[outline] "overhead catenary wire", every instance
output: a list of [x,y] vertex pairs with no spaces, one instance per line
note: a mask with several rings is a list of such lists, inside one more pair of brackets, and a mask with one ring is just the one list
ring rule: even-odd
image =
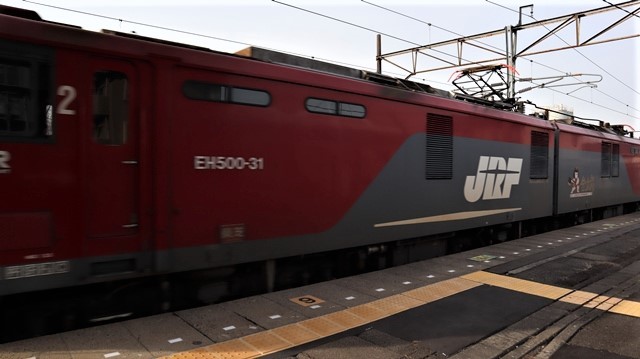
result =
[[[121,23],[126,23],[167,31],[226,42],[247,46],[257,46],[254,44],[218,37],[177,29],[135,21],[77,10],[41,3],[30,0],[22,0],[25,2],[37,5],[86,15],[96,17],[117,21]],[[319,16],[333,20],[371,32],[389,37],[412,45],[419,46],[417,43],[392,35],[388,34],[350,22],[298,7],[275,0],[271,1]],[[290,54],[346,65],[353,67],[362,67],[362,66],[350,64],[329,59],[324,59],[307,55],[294,53],[286,51]],[[625,114],[624,112],[618,111],[602,105],[570,95],[569,96],[601,108],[615,112]],[[562,71],[551,67],[541,63],[535,62],[539,65],[562,73]],[[441,51],[433,50],[447,56],[457,58],[457,56]],[[422,81],[450,85],[441,82],[425,79],[421,79]],[[476,64],[476,62],[461,58],[468,65]],[[436,26],[436,28],[455,34],[455,32]],[[627,114],[626,115],[635,119],[640,120],[640,118]],[[549,89],[561,94],[568,95],[557,90]],[[280,50],[262,47],[269,50],[282,51]],[[626,105],[627,107],[639,112],[638,110]],[[530,83],[536,84],[532,80]],[[392,74],[394,72],[387,72]],[[621,104],[625,103],[619,101]],[[614,99],[614,97],[608,96]]]
[[[126,23],[167,31],[205,38],[237,44],[245,46],[254,46],[254,44],[208,35],[156,25],[130,20],[83,11],[42,3],[30,0],[22,0],[25,2],[37,5],[100,18],[117,21],[121,23]],[[276,0],[272,0],[273,2],[307,12],[352,26],[356,27],[391,38],[408,43],[419,47],[418,43],[372,29],[350,22],[292,5]],[[409,17],[415,20],[422,22],[441,30],[460,36],[465,36],[455,32],[433,24],[427,23],[415,18]],[[559,72],[564,72],[534,61],[536,63]],[[456,57],[441,51],[432,50],[451,57]],[[288,52],[290,54],[309,57],[308,55],[299,54]],[[327,59],[322,59],[340,64],[346,64]],[[363,0],[363,2],[379,7],[379,6]],[[474,63],[473,61],[462,59],[470,64]],[[486,45],[498,49],[500,48],[490,45]],[[275,50],[271,49],[265,47],[266,49]],[[404,16],[410,17],[399,13]]]
[[[410,44],[416,46],[420,46],[420,44],[406,39],[370,28],[363,26],[344,20],[334,17],[330,16],[307,9],[280,1],[276,0],[270,0],[275,3],[276,3],[295,9],[315,15],[339,22],[348,25],[377,34],[379,34],[396,40]],[[432,51],[457,59],[458,57],[439,50],[432,49]],[[470,60],[461,59],[469,63],[467,65],[480,64]]]
[[380,34],[393,39],[411,44],[415,46],[420,46],[420,44],[392,35],[385,33],[363,26],[347,21],[334,17],[323,14],[316,12],[300,7],[276,0],[270,0],[273,2],[292,8],[326,18],[345,24],[352,26],[371,32]]
[[[419,19],[405,14],[391,9],[371,2],[365,0],[361,0],[361,2],[365,3],[384,10],[391,12],[396,14],[413,20],[427,25],[434,28],[453,34],[457,36],[463,37],[464,35],[455,32],[439,26],[429,22],[424,21]],[[483,42],[477,41],[481,43]],[[496,48],[498,47],[493,47]]]
[[[130,20],[99,14],[62,7],[38,2],[30,0],[22,0],[25,2],[40,6],[56,9],[99,18],[151,28],[166,31],[199,37],[246,46],[258,46],[264,49],[286,53],[292,55],[299,56],[346,66],[354,68],[360,68],[374,72],[374,68],[334,60],[325,58],[276,49],[268,47],[220,37],[213,36],[161,26]],[[450,85],[447,83],[441,82],[429,79],[420,78],[420,80],[427,82],[435,83],[443,85]],[[388,73],[400,76],[401,74],[390,72]]]
[[[270,0],[273,2],[296,9],[305,12],[322,17],[365,30],[376,34],[380,34],[390,38],[410,44],[416,46],[422,46],[419,43],[392,35],[373,29],[356,24],[355,23],[340,19],[317,12],[276,0]],[[430,50],[449,57],[456,59],[460,58],[460,60],[467,62],[465,65],[470,65],[479,64],[478,62],[470,60],[438,50],[434,49],[430,49]],[[456,34],[455,32],[436,26],[436,28]],[[371,4],[365,1],[363,2]]]
[[[365,0],[360,0],[363,2],[376,7],[422,23],[434,28],[441,30],[460,37],[465,37],[465,35],[456,32],[434,24],[429,22],[424,21],[408,15],[402,13],[386,7],[381,6]],[[566,75],[567,71],[563,71],[550,66],[528,58],[522,57],[524,59],[541,66],[549,69]],[[479,43],[483,45],[499,51],[503,51],[504,49],[498,47],[479,40],[471,40],[471,41]]]
[[[640,95],[640,92],[623,81],[614,75],[606,69],[594,61],[579,50],[575,48],[571,48],[576,52],[582,57],[615,80],[632,91],[639,95]],[[567,45],[572,46],[568,42],[561,37],[556,34],[553,34],[560,40]],[[549,28],[544,25],[545,29],[550,30]],[[535,17],[534,20],[538,21]]]
[[[418,22],[451,34],[461,37],[461,38],[466,36],[454,31],[414,17],[392,9],[374,3],[366,0],[360,0],[362,2],[381,9]],[[560,73],[564,76],[570,76],[586,86],[590,86],[591,83],[583,81],[570,73],[555,68],[537,61],[524,57],[521,58],[532,63]],[[596,91],[613,100],[637,112],[640,112],[640,110],[633,107],[621,101],[617,98],[602,91],[596,88]],[[482,41],[476,40],[471,40],[488,47],[501,51],[503,51],[503,49],[497,47]],[[490,3],[514,12],[519,13],[518,11],[488,0],[485,0]],[[536,84],[539,88],[544,88],[549,89],[549,87],[540,86],[540,84]],[[596,105],[593,101],[585,101]],[[603,106],[604,109],[610,110],[610,108]],[[532,15],[526,15],[525,15],[534,19]],[[533,81],[526,80],[530,82],[530,83],[535,84]],[[571,92],[563,94],[569,95]],[[562,93],[559,90],[555,92]],[[579,97],[571,96],[577,98]]]
[[595,103],[592,101],[588,100],[575,96],[570,93],[565,93],[556,89],[552,88],[546,88],[547,90],[561,94],[575,99],[607,110],[615,113],[624,115],[630,117],[630,118],[640,120],[640,117],[633,116],[629,114],[619,110],[614,109],[610,107]]
[[[579,55],[604,72],[612,78],[621,84],[634,92],[640,96],[640,92],[635,89],[627,84],[611,73],[603,67],[591,59],[576,48],[572,47],[571,49],[578,53]],[[502,5],[490,0],[484,0],[489,3],[500,7],[516,13],[520,13],[518,10],[512,9],[506,6]],[[557,34],[553,33],[554,36],[567,45],[572,46],[565,40]],[[522,14],[536,21],[540,21],[532,15]],[[552,31],[546,25],[542,24],[543,27],[550,32]]]
[[[231,39],[213,36],[182,30],[161,26],[130,20],[78,10],[52,5],[29,0],[22,0],[25,2],[41,6],[75,13],[104,19],[117,21],[121,23],[126,23],[150,28],[193,36],[245,46],[257,46],[254,44],[248,43]],[[329,61],[338,64],[353,66],[355,65],[328,59],[324,59],[312,56],[287,51],[288,54],[313,58],[324,61]],[[265,49],[283,52],[283,51],[262,46],[261,47]]]
[[[631,87],[603,68],[585,55],[577,49],[572,48],[583,57],[617,81],[634,92],[640,95],[638,91]],[[636,112],[640,112],[640,110],[597,88],[595,88],[595,91],[618,103],[625,106],[628,111],[630,109]],[[588,101],[575,96],[569,96],[571,97],[614,112],[624,114],[634,119],[637,119],[637,117],[630,115],[627,110],[627,113],[620,111],[614,110],[606,106],[600,105],[592,101]],[[491,4],[515,13],[519,13],[519,11],[508,7],[490,0],[484,0]],[[523,14],[525,16],[537,21],[539,21],[531,15]],[[568,43],[558,35],[554,34],[557,37],[563,42],[568,45]],[[554,69],[555,71],[563,72],[560,70]],[[554,92],[562,93],[562,92],[555,90]],[[545,26],[544,27],[549,31],[551,30]],[[563,95],[569,95],[568,93]],[[552,69],[554,68],[548,67]]]
[[617,4],[611,3],[612,2],[605,0],[601,0],[604,2],[621,10],[635,17],[640,18],[637,14],[632,13],[625,9],[621,7]]
[[[306,12],[354,26],[372,32],[388,36],[387,34],[346,21],[329,16],[313,11],[275,0],[271,1],[284,5]],[[545,88],[551,91],[567,96],[571,97],[590,104],[616,113],[623,114],[633,119],[640,120],[640,118],[621,111],[616,110],[606,106],[574,96],[569,93],[565,93],[555,89],[549,88]],[[635,111],[640,112],[640,110],[634,108],[625,103],[620,101],[614,97],[596,89],[599,92],[609,97],[626,106],[627,109],[631,108]],[[396,36],[390,36],[390,37],[410,44],[419,45],[412,41],[400,38]],[[548,68],[566,74],[568,73],[537,62],[536,62],[535,63]],[[465,36],[443,28],[439,27],[438,28],[444,31],[450,32],[459,36]],[[458,58],[454,55],[448,54],[444,52],[430,49],[448,56]],[[462,58],[460,59],[473,65],[476,62]],[[417,20],[428,25],[433,26],[433,24],[419,20]],[[529,82],[535,85],[541,85],[532,81],[531,81]],[[366,3],[371,4],[369,1],[360,0]],[[492,3],[490,0],[485,0],[487,1]],[[508,9],[514,11],[512,9],[506,8]]]
[[126,20],[119,18],[82,11],[53,5],[41,3],[35,1],[29,0],[23,0],[24,2],[46,7],[80,14],[95,17],[111,20],[117,21],[121,23],[126,23],[173,32],[205,38],[222,41],[238,44],[246,46],[251,46],[250,44],[238,41],[220,38],[218,37],[207,35],[161,26],[143,23],[141,22]]

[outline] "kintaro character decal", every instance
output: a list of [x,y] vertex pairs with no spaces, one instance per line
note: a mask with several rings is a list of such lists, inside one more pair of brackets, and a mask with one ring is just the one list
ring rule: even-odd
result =
[[571,186],[571,194],[580,192],[580,181],[579,172],[578,168],[574,168],[573,176],[568,178],[568,185]]

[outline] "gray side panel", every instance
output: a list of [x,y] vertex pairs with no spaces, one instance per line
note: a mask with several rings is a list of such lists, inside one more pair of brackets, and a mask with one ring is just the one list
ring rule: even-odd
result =
[[[454,138],[453,175],[452,180],[425,180],[425,136],[416,134],[400,149],[379,176],[365,192],[345,217],[332,231],[362,233],[369,239],[386,240],[409,238],[452,231],[551,215],[552,211],[552,180],[529,180],[530,146],[524,145],[459,138]],[[518,184],[511,186],[509,198],[491,199],[480,199],[475,202],[470,202],[465,198],[464,189],[467,176],[477,176],[480,156],[500,158],[508,162],[510,158],[522,159]],[[373,225],[434,216],[428,223],[375,227]],[[493,215],[480,215],[480,211],[496,211],[516,208],[520,209]],[[552,173],[552,163],[550,159],[548,173]],[[478,215],[474,218],[462,219],[463,217]]]
[[640,200],[638,196],[633,193],[627,170],[621,158],[618,177],[601,177],[601,153],[585,151],[565,150],[560,151],[558,174],[559,178],[558,191],[558,213],[565,213],[631,202]]

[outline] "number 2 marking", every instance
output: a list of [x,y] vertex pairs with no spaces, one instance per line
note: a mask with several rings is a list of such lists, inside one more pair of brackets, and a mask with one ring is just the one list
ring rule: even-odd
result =
[[68,85],[64,85],[59,87],[57,91],[57,95],[65,97],[61,100],[56,113],[63,115],[75,115],[76,111],[68,108],[75,99],[77,95],[77,90],[73,87]]

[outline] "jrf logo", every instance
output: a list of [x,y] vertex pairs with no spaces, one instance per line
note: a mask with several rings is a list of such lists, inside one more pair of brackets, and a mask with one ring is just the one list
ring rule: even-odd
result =
[[503,157],[480,156],[476,176],[466,176],[464,190],[464,194],[467,201],[471,202],[475,202],[482,198],[483,200],[498,199],[505,199],[510,197],[511,189],[513,185],[519,184],[523,158],[510,158],[506,161]]
[[5,174],[10,172],[11,168],[9,164],[10,157],[10,153],[7,151],[0,151],[0,174]]

